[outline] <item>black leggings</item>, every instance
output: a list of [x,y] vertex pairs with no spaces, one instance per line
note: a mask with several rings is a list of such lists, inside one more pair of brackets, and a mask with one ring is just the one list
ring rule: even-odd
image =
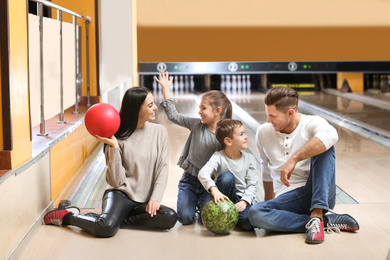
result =
[[172,228],[175,224],[177,220],[177,213],[172,209],[163,205],[161,205],[155,216],[151,217],[149,213],[146,212],[147,203],[139,203],[129,199],[127,195],[120,191],[116,190],[106,190],[106,191],[103,197],[102,210],[102,214],[94,216],[90,215],[72,214],[69,220],[69,224],[81,228],[88,233],[97,237],[111,237],[115,235],[120,228],[127,228],[136,227],[150,229],[159,229],[163,230]]

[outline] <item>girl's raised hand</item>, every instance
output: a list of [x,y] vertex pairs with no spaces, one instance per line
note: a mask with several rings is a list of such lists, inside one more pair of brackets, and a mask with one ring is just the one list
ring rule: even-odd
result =
[[173,81],[173,76],[169,77],[167,70],[164,74],[164,72],[160,73],[158,78],[156,77],[155,76],[155,80],[161,85],[163,93],[164,99],[165,100],[171,98],[170,89],[170,87]]
[[164,72],[160,73],[158,78],[156,77],[155,76],[156,81],[160,84],[163,89],[163,90],[170,87],[173,81],[173,76],[169,77],[168,72],[167,70],[164,74]]

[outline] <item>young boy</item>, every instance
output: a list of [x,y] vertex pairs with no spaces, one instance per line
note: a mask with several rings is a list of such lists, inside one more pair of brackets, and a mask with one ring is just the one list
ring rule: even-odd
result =
[[214,153],[208,162],[200,171],[198,177],[205,189],[213,195],[215,204],[226,199],[232,201],[236,205],[239,215],[238,225],[245,230],[252,230],[253,228],[248,219],[248,212],[252,204],[256,203],[257,182],[255,157],[251,154],[240,151],[248,148],[247,142],[247,138],[243,124],[239,120],[225,119],[218,123],[216,131],[216,137],[224,149]]

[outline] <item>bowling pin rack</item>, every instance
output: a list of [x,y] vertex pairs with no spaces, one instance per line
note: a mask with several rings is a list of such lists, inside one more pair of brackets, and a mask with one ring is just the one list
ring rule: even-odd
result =
[[376,74],[383,73],[390,73],[390,61],[331,61],[319,62],[292,61],[288,62],[177,62],[143,63],[139,63],[139,75],[154,75],[164,71],[168,71],[173,74],[184,74],[188,75],[201,74],[261,74],[284,73],[328,73],[351,72],[372,73]]
[[390,75],[390,61],[318,61],[314,62],[310,61],[292,61],[288,62],[171,62],[139,63],[139,83],[152,89],[156,89],[154,77],[163,71],[168,71],[171,75],[178,76],[176,81],[185,86],[186,78],[189,78],[189,86],[194,85],[196,89],[203,91],[211,89],[229,89],[244,86],[263,91],[275,85],[283,85],[293,87],[300,90],[312,90],[320,88],[320,86],[335,86],[337,79],[337,73],[363,73],[369,75],[383,75],[385,74]]

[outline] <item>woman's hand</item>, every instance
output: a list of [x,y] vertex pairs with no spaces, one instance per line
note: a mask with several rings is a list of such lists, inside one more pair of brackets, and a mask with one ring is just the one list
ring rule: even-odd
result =
[[164,74],[164,72],[160,73],[158,78],[156,77],[155,76],[155,80],[161,85],[163,93],[164,99],[165,100],[170,98],[171,96],[170,91],[170,87],[173,81],[173,76],[169,77],[167,70]]
[[222,201],[222,203],[225,199],[229,201],[230,201],[229,198],[219,191],[217,187],[214,186],[210,188],[210,192],[214,198],[215,205],[216,204],[220,201]]
[[102,137],[97,135],[95,136],[97,140],[104,143],[109,145],[113,148],[117,148],[119,147],[118,142],[115,136],[112,136],[108,138],[104,137]]
[[146,212],[148,212],[151,216],[152,217],[156,215],[158,210],[159,210],[160,206],[160,203],[158,201],[150,200],[146,208]]

